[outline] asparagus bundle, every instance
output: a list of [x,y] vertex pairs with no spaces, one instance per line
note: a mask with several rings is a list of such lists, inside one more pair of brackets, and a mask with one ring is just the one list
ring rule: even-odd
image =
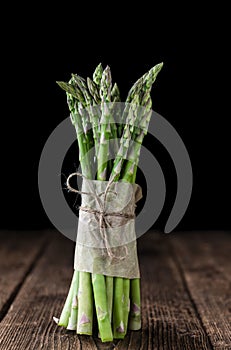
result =
[[[111,71],[108,66],[103,70],[101,63],[96,67],[93,77],[86,80],[74,73],[68,83],[62,82],[57,82],[60,87],[66,91],[71,120],[76,130],[79,152],[79,159],[83,177],[90,180],[107,181],[107,183],[123,182],[135,185],[136,174],[143,138],[147,132],[150,119],[152,102],[150,94],[152,86],[163,65],[161,62],[155,66],[145,74],[133,85],[128,94],[125,105],[120,106],[120,93],[117,84],[112,85]],[[85,272],[75,269],[68,295],[59,320],[55,319],[59,325],[71,330],[75,330],[79,334],[93,335],[93,315],[95,309],[100,339],[105,342],[124,338],[128,329],[138,331],[141,327],[140,278],[128,278],[120,277],[120,271],[115,275]],[[109,159],[111,140],[116,154],[113,161]],[[93,148],[94,156],[89,152]],[[113,253],[113,248],[107,251]],[[92,171],[95,165],[96,171]],[[117,105],[114,113],[113,108]]]

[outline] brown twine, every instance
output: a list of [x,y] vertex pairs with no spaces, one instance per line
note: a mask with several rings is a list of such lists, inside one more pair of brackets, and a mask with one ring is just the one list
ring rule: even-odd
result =
[[[111,178],[108,182],[107,186],[104,192],[97,194],[92,186],[92,183],[81,173],[76,172],[69,175],[66,182],[67,188],[72,192],[78,193],[82,195],[83,194],[95,197],[99,205],[101,210],[98,210],[87,207],[79,206],[79,210],[90,213],[94,214],[96,219],[98,219],[99,223],[100,230],[108,255],[112,258],[122,260],[127,256],[128,252],[127,247],[123,246],[125,250],[125,256],[117,256],[113,253],[111,248],[108,243],[107,235],[104,228],[111,227],[110,223],[106,217],[111,216],[132,219],[136,216],[133,214],[129,214],[118,212],[108,212],[110,213],[105,212],[106,197],[109,192],[114,192],[117,196],[117,193],[113,191],[110,191],[110,187],[115,179]],[[91,188],[93,192],[86,192],[77,190],[70,185],[70,179],[74,176],[79,176],[83,178],[87,181]],[[104,198],[103,202],[100,197],[104,193]]]

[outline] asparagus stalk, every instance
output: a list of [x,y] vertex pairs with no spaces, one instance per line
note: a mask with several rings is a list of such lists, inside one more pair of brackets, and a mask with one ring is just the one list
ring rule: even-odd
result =
[[[131,299],[131,307],[129,321],[129,329],[132,330],[139,330],[141,327],[141,306],[140,299],[141,301],[140,294],[140,280],[141,279],[137,278],[136,279],[132,279],[130,282],[131,286],[131,291],[130,295]],[[133,164],[131,166],[130,164],[129,169],[127,169],[124,173],[122,180],[130,183],[134,183],[135,182],[135,178],[132,172],[132,166],[133,165],[134,169],[137,166]],[[124,289],[124,296],[125,302],[130,304],[129,295],[129,289],[127,285],[128,284],[125,284]],[[126,310],[127,305],[125,303],[124,309],[124,315],[125,331],[126,333],[126,329],[128,320],[128,313]]]
[[[106,277],[106,284],[105,282],[105,278],[103,275],[95,274],[93,276],[93,286],[97,317],[98,324],[100,336],[103,341],[108,341],[113,339],[112,331],[111,326],[111,303],[113,292],[113,282],[110,277]],[[101,125],[101,132],[100,143],[97,156],[98,160],[97,179],[101,181],[105,181],[107,174],[107,164],[109,153],[109,146],[108,142],[110,138],[111,134],[110,121],[110,116],[109,111],[105,102],[110,99],[111,83],[111,76],[109,66],[103,72],[100,84],[100,96],[102,100],[102,117],[103,118]]]
[[[100,141],[100,137],[99,122],[100,122],[98,110],[94,106],[100,102],[99,92],[98,87],[90,78],[87,78],[87,84],[84,79],[77,75],[73,75],[72,79],[75,83],[75,88],[82,94],[83,98],[78,104],[79,113],[82,117],[83,127],[87,130],[88,144],[90,149],[94,144],[96,149],[96,155],[98,151],[98,145]],[[90,120],[85,117],[89,115]],[[85,116],[82,114],[85,113]],[[91,127],[90,125],[91,122]],[[92,127],[92,132],[91,130]],[[94,143],[93,141],[94,138]]]
[[79,272],[79,287],[78,298],[79,302],[78,309],[77,333],[80,334],[92,335],[93,319],[93,298],[92,291],[91,274],[86,272]]
[[113,166],[111,173],[110,180],[113,179],[113,181],[118,181],[120,176],[124,161],[126,159],[131,139],[131,134],[130,130],[129,123],[134,120],[134,114],[136,110],[137,106],[137,101],[138,97],[137,95],[133,102],[129,105],[129,109],[127,117],[127,121],[124,127],[124,130],[122,136],[120,140],[120,147],[116,157],[114,161]]
[[87,130],[88,128],[85,119],[80,116],[79,110],[81,113],[81,108],[78,108],[84,103],[85,105],[85,100],[84,96],[82,92],[76,84],[73,84],[73,77],[69,83],[57,82],[57,83],[62,89],[66,91],[67,97],[67,101],[69,109],[71,113],[70,117],[73,125],[75,126],[77,137],[79,148],[79,158],[83,173],[86,177],[91,178],[90,161],[89,156],[87,153],[91,147],[90,135],[87,134]]
[[67,298],[66,299],[62,312],[60,318],[58,322],[58,325],[67,328],[72,309],[72,304],[73,296],[75,293],[78,287],[77,288],[77,283],[78,275],[77,271],[74,271],[74,272],[71,283]]
[[108,306],[107,294],[106,291],[105,278],[103,275],[97,274],[92,274],[92,280],[94,295],[95,305],[98,323],[99,331],[102,342],[112,341],[113,339],[111,325],[109,317]]
[[125,335],[124,314],[124,293],[123,278],[119,277],[115,277],[117,278],[114,278],[114,289],[113,310],[113,335],[115,339],[123,339]]
[[[143,76],[142,88],[141,89],[140,104],[143,108],[143,112],[137,114],[141,114],[140,119],[134,123],[130,123],[132,126],[132,131],[130,126],[130,131],[133,132],[133,140],[135,141],[131,146],[132,154],[137,155],[131,159],[127,160],[123,170],[123,180],[128,182],[133,181],[137,170],[137,166],[139,158],[141,146],[145,135],[147,134],[148,127],[152,113],[151,111],[152,103],[150,94],[152,86],[156,79],[158,74],[163,67],[163,63],[160,63],[152,68],[148,73]],[[139,126],[134,128],[134,124],[139,125]],[[128,158],[131,158],[129,154]]]
[[[111,133],[110,138],[117,139],[117,128],[113,117],[113,113],[111,113],[113,110],[113,104],[108,104],[112,101],[113,102],[117,102],[113,100],[120,98],[119,97],[119,90],[117,84],[115,84],[112,89],[112,80],[110,68],[108,65],[104,71],[103,70],[102,78],[100,84],[100,93],[102,104],[101,103],[102,109],[102,116],[103,120],[107,121],[107,128],[109,133],[111,128]],[[104,111],[104,107],[106,110],[106,117],[105,119]]]
[[128,278],[124,278],[123,281],[124,300],[124,305],[123,303],[124,309],[124,332],[126,335],[128,324],[129,315],[130,309],[130,280]]
[[[132,330],[139,330],[141,327],[141,311],[140,284],[140,280],[141,279],[137,278],[136,279],[132,279],[130,282],[131,286],[131,291],[130,295],[131,301],[131,307],[129,321],[129,329]],[[127,181],[125,182],[133,183],[135,182],[135,178],[132,172],[132,165],[134,169],[135,167],[136,169],[136,163],[132,163],[127,170],[127,172],[125,171],[123,178],[122,176],[122,181]],[[127,303],[128,303],[129,297],[129,289],[127,285],[125,285],[124,288],[124,297]],[[126,312],[126,306],[125,304],[124,310],[125,310],[124,314],[125,326],[126,327],[127,327],[128,317],[128,312]],[[125,328],[125,332],[126,332],[126,328]]]
[[89,152],[88,154],[89,148],[88,138],[84,132],[84,131],[80,114],[79,113],[77,103],[74,99],[72,95],[68,94],[67,95],[67,100],[69,108],[71,112],[71,120],[74,126],[75,126],[77,137],[79,148],[79,159],[81,166],[83,175],[88,178],[92,178],[92,174],[90,165]]
[[[129,279],[124,279],[117,277],[114,280],[114,297],[113,320],[113,330],[114,338],[119,339],[123,339],[126,333],[127,329],[129,313],[130,305],[129,293],[130,291],[130,283]],[[127,122],[124,128],[123,137],[122,135],[120,150],[115,160],[111,175],[115,181],[119,178],[124,160],[126,157],[130,141],[131,141],[130,124],[133,125],[138,101],[138,95],[135,95],[131,105],[128,111],[127,118]]]
[[[101,98],[103,102],[110,102],[111,99],[114,103],[120,101],[120,95],[118,87],[116,83],[114,85],[110,92],[106,90],[104,85],[104,87],[102,87],[103,92],[105,89],[105,94],[101,93],[101,97],[100,96],[99,89],[96,83],[89,78],[87,78],[87,82],[88,88],[93,98],[95,104],[98,105],[101,103]],[[92,118],[91,122],[93,127],[93,135],[95,143],[96,150],[96,154],[98,154],[98,145],[100,142],[100,135],[101,133],[99,127],[99,119],[94,117],[98,117],[97,113],[94,113],[95,108],[92,108],[90,115],[91,116],[92,114]],[[115,140],[114,145],[116,147],[118,147],[117,140],[117,126],[115,122],[113,117],[114,105],[113,105],[109,107],[113,110],[111,111],[110,112],[110,117],[111,137]]]
[[131,308],[129,322],[129,329],[132,330],[139,330],[141,327],[141,305],[140,286],[140,279],[138,278],[134,279],[133,278],[130,282],[131,286],[131,294],[130,292],[131,298]]
[[105,276],[106,287],[107,301],[108,311],[110,323],[112,320],[112,314],[113,298],[113,277],[111,276]]
[[[123,111],[121,123],[119,127],[119,130],[124,127],[124,131],[121,137],[121,143],[120,141],[121,146],[117,156],[114,162],[114,166],[112,170],[112,176],[115,176],[115,180],[119,180],[119,175],[122,169],[122,166],[126,158],[130,140],[132,138],[131,134],[134,131],[135,115],[137,111],[137,107],[140,102],[140,96],[145,83],[145,79],[149,73],[145,73],[141,78],[137,80],[137,81],[130,90],[127,97],[124,111]],[[122,125],[125,124],[125,126]]]
[[67,327],[68,330],[76,330],[77,326],[78,308],[78,296],[79,278],[79,273],[78,271],[74,271],[75,280],[74,289],[72,297],[71,313],[69,319],[69,321]]
[[112,106],[113,113],[114,119],[114,123],[112,124],[113,130],[113,139],[117,141],[113,142],[113,147],[115,154],[118,152],[119,145],[118,140],[122,135],[122,124],[117,122],[120,121],[121,115],[121,104],[117,103],[121,101],[120,94],[120,92],[117,84],[115,83],[112,89],[111,94],[111,98],[113,103]]
[[99,108],[94,105],[92,105],[88,107],[87,110],[89,113],[90,120],[92,127],[93,137],[94,141],[95,153],[95,158],[97,158],[99,148],[100,140],[100,123]]
[[[86,107],[93,105],[93,100],[91,95],[88,89],[86,80],[78,75],[74,74],[72,74],[72,78],[70,82],[78,89],[80,90],[84,98],[83,100],[78,102],[78,106],[79,112],[82,118],[83,127],[86,135],[88,147],[89,151],[93,146],[94,145],[93,138],[93,133],[88,116],[88,113],[86,113]],[[85,113],[85,116],[82,115],[82,113]]]
[[[114,338],[119,339],[123,339],[126,333],[128,321],[129,311],[129,297],[130,283],[129,279],[125,279],[118,277],[114,277],[114,288],[113,311],[113,332]],[[120,175],[122,167],[123,161],[126,156],[127,151],[131,137],[129,126],[130,125],[126,124],[121,141],[120,151],[114,162],[114,166],[112,170],[111,175],[115,182]],[[135,108],[136,98],[132,106],[129,111],[129,120],[133,120],[133,113]]]
[[[141,127],[140,129],[136,127],[135,132],[134,144],[132,144],[132,152],[136,156],[127,161],[123,173],[122,180],[130,183],[134,183],[135,181],[137,166],[139,158],[141,146],[145,135],[147,132],[150,119],[152,114],[151,107],[152,105],[150,93],[152,85],[156,79],[158,74],[162,68],[163,64],[158,64],[149,71],[143,78],[142,92],[140,104],[145,107],[144,109],[144,113],[139,123]],[[140,309],[141,305],[140,300],[140,279],[132,279],[131,282],[131,308],[129,324],[129,328],[132,330],[136,330],[140,329],[141,325],[141,314]],[[139,133],[136,131],[139,130]]]
[[[89,138],[84,131],[83,121],[79,113],[78,103],[83,102],[83,95],[81,91],[77,86],[73,86],[68,84],[64,85],[64,84],[59,85],[67,91],[67,100],[68,104],[71,114],[71,120],[76,130],[77,137],[79,148],[79,158],[82,170],[83,175],[88,178],[92,178],[89,155],[87,153],[90,147],[89,144]],[[79,272],[78,310],[77,333],[82,334],[92,334],[93,314],[93,307],[92,292],[91,277],[90,273],[84,272]],[[64,309],[62,313],[63,315],[67,314],[66,310],[71,311],[74,291],[74,283],[72,283],[70,291],[69,296],[65,304]],[[59,324],[67,327],[68,323],[66,322],[67,316],[66,319],[60,318]],[[75,318],[75,313],[76,312],[72,311],[72,318]],[[74,270],[74,277],[78,273]],[[70,85],[72,88],[70,90]],[[75,96],[73,93],[74,90]]]
[[[79,274],[79,284],[78,301],[79,299],[78,308],[77,333],[80,334],[92,335],[93,319],[93,298],[92,293],[91,274],[87,272],[82,272],[82,270]],[[90,165],[89,155],[85,153],[83,159],[80,155],[80,161],[83,174],[88,178],[92,178],[91,170]],[[84,142],[86,153],[89,149],[89,138],[85,137]],[[81,137],[78,138],[79,147],[81,149],[83,146]],[[75,112],[74,116],[77,116],[76,105],[75,106]],[[76,136],[78,137],[78,132]]]
[[107,179],[107,163],[109,155],[109,141],[111,137],[110,112],[108,106],[106,102],[109,102],[111,98],[111,75],[110,68],[107,66],[103,72],[101,81],[100,86],[100,96],[102,101],[101,104],[102,112],[100,137],[100,143],[97,158],[98,162],[98,166],[97,179],[103,181]]

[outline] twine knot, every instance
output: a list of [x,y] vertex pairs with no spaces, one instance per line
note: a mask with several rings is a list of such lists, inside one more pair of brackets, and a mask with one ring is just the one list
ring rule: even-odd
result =
[[[109,180],[106,188],[104,192],[97,194],[95,190],[92,185],[91,181],[82,174],[77,172],[76,172],[69,175],[66,182],[67,188],[72,192],[77,193],[81,195],[86,195],[95,197],[100,209],[92,209],[94,208],[80,206],[79,209],[85,212],[93,214],[99,223],[99,227],[107,253],[112,259],[118,259],[120,260],[125,258],[128,254],[127,247],[123,246],[125,251],[125,255],[121,256],[116,256],[113,252],[111,248],[108,243],[107,235],[105,231],[106,227],[112,227],[107,217],[118,217],[127,219],[127,220],[135,218],[135,214],[130,214],[119,212],[108,212],[105,210],[107,199],[107,193],[111,192],[117,195],[117,192],[113,191],[109,191],[114,179]],[[88,192],[80,191],[74,188],[70,184],[70,179],[74,176],[78,176],[84,178],[88,183],[91,188],[92,192]],[[100,199],[103,194],[103,200]]]

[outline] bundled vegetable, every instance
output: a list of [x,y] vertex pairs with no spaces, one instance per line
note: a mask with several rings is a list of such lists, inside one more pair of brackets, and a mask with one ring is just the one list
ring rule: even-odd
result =
[[[60,87],[66,91],[68,104],[71,114],[71,120],[76,130],[79,152],[79,158],[82,174],[75,173],[70,175],[67,182],[68,188],[82,194],[82,200],[75,255],[74,272],[69,292],[59,320],[55,319],[59,325],[82,334],[92,335],[94,310],[97,318],[98,329],[101,340],[105,342],[124,338],[128,329],[133,330],[139,330],[141,326],[140,281],[134,224],[135,218],[135,204],[141,197],[141,190],[135,183],[137,169],[142,142],[147,131],[152,112],[151,87],[164,64],[160,63],[153,67],[136,82],[129,91],[125,104],[120,103],[120,93],[117,84],[112,85],[111,71],[108,66],[103,70],[101,63],[97,66],[92,79],[84,79],[74,73],[68,83],[57,82]],[[74,174],[83,177],[82,187],[81,191],[71,188],[69,180]]]

